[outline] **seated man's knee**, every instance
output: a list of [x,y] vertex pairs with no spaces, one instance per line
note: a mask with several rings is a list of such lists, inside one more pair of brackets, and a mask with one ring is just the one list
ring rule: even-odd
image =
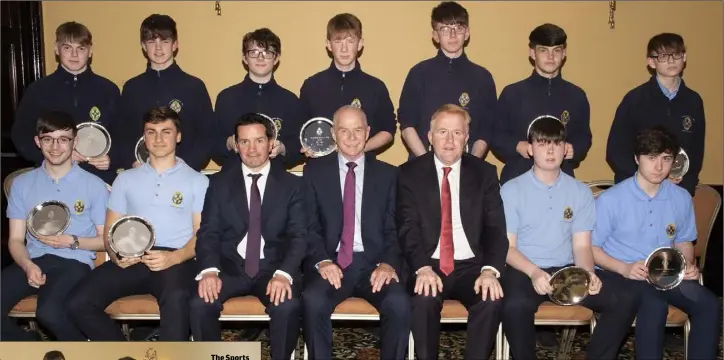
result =
[[436,310],[442,310],[442,301],[439,295],[435,296],[414,294],[410,299],[410,304],[413,309]]
[[405,321],[409,320],[411,311],[411,304],[410,297],[403,291],[389,291],[381,302],[380,309],[380,314]]
[[62,324],[68,320],[66,316],[68,309],[63,307],[62,304],[46,303],[36,309],[36,317],[38,321],[42,324],[49,325],[64,325]]
[[[535,303],[528,298],[524,296],[506,296],[504,301],[499,300],[492,303],[498,303],[492,306],[502,306],[502,312],[503,316],[519,316],[529,314],[533,314],[537,311],[537,307]],[[481,303],[485,303],[482,300]]]
[[301,305],[301,301],[297,298],[285,298],[283,302],[281,302],[277,305],[270,303],[267,308],[270,316],[279,316],[284,317],[291,316],[295,316],[295,314],[299,314],[299,310]]
[[329,304],[331,300],[324,291],[317,290],[320,288],[309,288],[301,294],[302,299],[301,303],[304,308],[304,313],[313,316],[330,316],[333,310]]
[[206,300],[196,295],[197,296],[191,296],[188,302],[189,309],[192,316],[203,316],[209,314],[220,313],[222,305],[220,301],[216,300],[211,302],[206,302]]

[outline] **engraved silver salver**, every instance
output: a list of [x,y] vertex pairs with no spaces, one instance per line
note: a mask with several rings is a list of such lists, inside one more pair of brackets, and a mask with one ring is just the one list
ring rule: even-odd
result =
[[120,257],[139,257],[145,254],[145,252],[151,249],[155,243],[155,234],[153,226],[144,218],[137,216],[124,216],[112,224],[109,230],[108,242],[111,250]]
[[646,259],[645,264],[648,271],[647,282],[659,290],[664,291],[670,290],[677,287],[683,281],[686,267],[686,261],[684,255],[677,249],[673,247],[661,247],[654,250]]
[[556,304],[564,306],[577,305],[589,295],[589,287],[591,280],[591,276],[589,272],[582,268],[574,266],[570,266],[557,271],[551,276],[550,283],[553,289],[552,293],[549,296],[550,300]]
[[327,118],[321,117],[316,117],[307,121],[302,127],[300,133],[300,141],[302,146],[305,150],[310,152],[316,157],[321,157],[329,154],[335,151],[337,147],[332,135],[333,127],[333,122]]
[[273,143],[278,139],[278,135],[279,131],[275,122],[272,118],[267,115],[262,113],[257,113],[266,119],[270,124],[273,132],[273,137],[272,135],[271,142]]
[[670,177],[676,179],[682,179],[689,169],[690,161],[688,155],[685,150],[681,148],[676,156],[670,173]]
[[563,125],[563,122],[558,118],[554,116],[550,115],[543,115],[537,117],[531,121],[527,129],[526,138],[526,139],[530,136],[530,132],[532,125],[537,121],[546,118],[551,118],[556,120],[562,123]]
[[52,200],[43,202],[35,206],[30,212],[27,218],[26,226],[31,235],[37,238],[40,236],[55,236],[63,234],[70,224],[71,216],[68,206],[61,202]]
[[86,122],[77,125],[77,141],[75,149],[79,154],[86,158],[95,158],[107,155],[111,147],[111,138],[109,133],[106,128],[101,125],[94,122]]
[[142,164],[147,162],[149,158],[149,152],[145,143],[144,137],[141,137],[137,142],[135,148],[135,157],[138,162]]

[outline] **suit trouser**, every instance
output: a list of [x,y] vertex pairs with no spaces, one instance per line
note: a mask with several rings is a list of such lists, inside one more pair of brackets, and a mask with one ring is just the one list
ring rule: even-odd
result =
[[[416,353],[419,360],[437,359],[438,353],[441,312],[443,301],[447,299],[459,300],[468,312],[468,319],[466,335],[466,348],[464,358],[468,360],[488,359],[493,349],[500,319],[500,311],[502,307],[502,298],[492,302],[489,296],[482,301],[482,294],[475,294],[474,285],[481,272],[481,265],[467,261],[455,261],[455,269],[449,276],[445,276],[439,269],[439,261],[434,260],[433,270],[441,277],[443,284],[443,294],[439,293],[435,296],[413,294],[411,299],[412,311],[412,318],[411,327],[414,340]],[[416,277],[410,280],[410,285],[414,287]]]
[[91,272],[77,289],[69,304],[71,315],[76,324],[90,340],[124,341],[125,337],[116,322],[104,311],[113,301],[125,296],[151,294],[156,298],[160,311],[160,324],[159,341],[189,341],[189,313],[188,302],[194,284],[195,260],[189,260],[161,271],[152,271],[142,262],[124,269],[109,260]]
[[311,359],[325,360],[332,358],[332,330],[331,315],[337,305],[349,297],[359,297],[364,299],[374,306],[380,314],[381,325],[380,330],[381,345],[380,360],[395,360],[404,358],[410,331],[410,299],[404,288],[400,283],[393,281],[389,285],[384,285],[379,292],[373,292],[370,280],[371,275],[377,264],[369,264],[362,253],[354,253],[352,264],[343,271],[342,283],[340,289],[336,289],[316,271],[305,276],[305,287],[303,295],[304,317],[304,336]]
[[274,274],[274,269],[262,269],[253,279],[244,274],[244,269],[240,268],[238,274],[231,274],[227,271],[220,272],[219,276],[223,284],[217,300],[207,304],[204,299],[200,297],[196,290],[190,299],[191,323],[191,330],[195,341],[221,341],[221,329],[219,319],[225,301],[233,297],[249,295],[257,297],[266,307],[266,312],[270,317],[270,336],[271,358],[276,360],[289,359],[296,346],[299,334],[300,310],[300,303],[299,299],[301,286],[299,284],[300,278],[292,283],[292,299],[286,298],[277,305],[270,303],[270,299],[266,292],[267,286]]
[[[598,294],[588,296],[582,301],[581,305],[601,314],[586,350],[586,359],[617,359],[621,346],[629,331],[634,319],[637,305],[636,297],[614,281],[607,281],[607,276],[601,271],[595,271],[602,283],[602,288]],[[540,295],[535,292],[530,278],[522,272],[512,268],[508,268],[503,279],[504,296],[502,322],[504,331],[510,345],[511,352],[514,359],[536,359],[535,345],[536,345],[534,317],[539,305],[543,302],[549,300],[547,295]],[[551,274],[562,268],[561,267],[541,269]]]
[[67,310],[67,300],[73,289],[92,270],[89,266],[76,260],[68,259],[52,255],[44,255],[32,260],[46,276],[46,283],[38,288],[30,287],[25,273],[17,264],[13,264],[2,270],[0,282],[2,285],[0,303],[2,314],[2,320],[0,324],[2,331],[0,337],[2,341],[28,341],[33,339],[32,335],[24,331],[7,315],[19,301],[28,296],[38,294],[37,300],[36,317],[39,323],[49,330],[56,339],[62,341],[82,341],[87,339],[70,319]]
[[645,281],[627,279],[616,273],[610,272],[604,272],[606,281],[612,282],[638,296],[639,302],[637,313],[635,332],[635,350],[637,359],[647,360],[663,358],[663,349],[665,333],[665,327],[669,304],[673,305],[687,314],[691,323],[688,346],[688,359],[715,359],[717,355],[719,339],[721,334],[721,326],[720,322],[721,310],[717,297],[708,289],[693,280],[685,280],[676,288],[666,291],[659,291]]

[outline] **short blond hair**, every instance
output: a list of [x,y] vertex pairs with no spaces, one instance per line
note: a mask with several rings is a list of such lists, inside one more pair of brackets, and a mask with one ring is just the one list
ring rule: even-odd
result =
[[466,121],[466,125],[470,125],[471,121],[471,117],[467,110],[457,105],[453,104],[444,104],[434,112],[431,118],[430,126],[432,129],[432,123],[444,114],[455,115],[460,115],[464,117]]

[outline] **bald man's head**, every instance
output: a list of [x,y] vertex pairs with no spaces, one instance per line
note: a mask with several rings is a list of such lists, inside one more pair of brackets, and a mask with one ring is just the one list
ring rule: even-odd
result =
[[349,160],[355,160],[364,153],[364,149],[369,136],[370,129],[367,122],[366,114],[359,108],[349,105],[345,105],[336,111],[333,117],[334,128],[333,131],[333,137],[337,144],[338,151]]

